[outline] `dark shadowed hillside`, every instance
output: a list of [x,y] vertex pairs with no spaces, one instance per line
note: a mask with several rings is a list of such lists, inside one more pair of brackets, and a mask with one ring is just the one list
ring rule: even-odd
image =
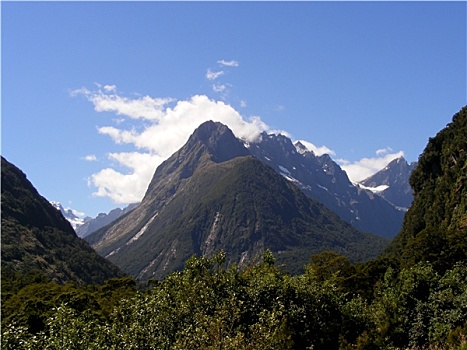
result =
[[109,278],[123,275],[119,269],[101,257],[83,240],[77,237],[69,222],[46,199],[42,197],[28,180],[23,172],[2,157],[1,164],[1,228],[2,298],[12,282],[20,288],[22,279],[31,276],[61,283],[72,281],[84,283],[100,283]]

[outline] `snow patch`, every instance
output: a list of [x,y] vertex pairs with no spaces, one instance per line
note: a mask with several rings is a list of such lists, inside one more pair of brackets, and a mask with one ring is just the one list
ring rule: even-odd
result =
[[205,252],[206,252],[211,249],[215,240],[219,225],[219,221],[221,216],[220,212],[216,212],[216,214],[209,234],[205,242]]
[[363,186],[362,184],[358,184],[359,187],[363,189],[368,190],[374,193],[380,193],[384,191],[390,187],[387,185],[382,185],[375,187],[371,187]]
[[329,192],[328,188],[325,187],[318,184],[316,184],[319,188],[323,189]]
[[146,231],[149,226],[158,215],[159,213],[157,212],[141,229],[141,230],[136,233],[126,244],[127,245],[128,245],[132,243],[139,239]]
[[279,164],[279,169],[284,173],[288,174],[289,175],[291,174],[289,170],[286,168],[280,165]]
[[122,248],[120,247],[115,250],[106,255],[105,258],[107,258],[111,256],[116,253],[118,253],[118,251]]

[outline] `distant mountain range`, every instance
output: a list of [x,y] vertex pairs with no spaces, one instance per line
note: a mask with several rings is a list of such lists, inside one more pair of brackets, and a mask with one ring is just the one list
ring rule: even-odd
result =
[[64,217],[70,222],[75,231],[78,236],[82,238],[99,229],[111,223],[117,219],[121,216],[129,212],[139,205],[135,203],[129,205],[122,209],[120,208],[116,208],[112,210],[108,213],[101,213],[94,218],[87,216],[83,218],[77,215],[76,211],[70,208],[64,208],[60,202],[52,201],[50,203],[57,209],[61,212]]
[[[357,184],[351,182],[344,171],[327,155],[317,156],[300,142],[293,143],[287,136],[263,133],[257,142],[246,144],[249,154],[253,155],[290,181],[294,183],[306,193],[325,205],[355,227],[363,231],[377,234],[384,237],[393,237],[401,228],[404,213],[410,205],[413,199],[412,191],[409,182],[410,175],[416,165],[416,161],[410,164],[402,157],[394,160],[379,172]],[[72,209],[63,209],[60,203],[52,202],[72,224],[79,237],[84,237],[107,225],[135,208],[139,204],[132,204],[123,209],[117,208],[107,214],[103,213],[94,218],[89,217],[81,218],[77,217]]]
[[138,203],[134,203],[129,205],[122,209],[120,208],[116,208],[112,210],[108,213],[100,213],[96,218],[86,217],[83,223],[76,228],[76,232],[78,236],[83,238],[95,231],[111,223],[120,217],[126,214],[135,208],[140,204]]
[[[343,178],[350,191],[351,184],[341,169],[327,157],[316,158],[311,152],[299,153],[289,140],[280,135],[276,136],[262,135],[264,143],[245,144],[234,136],[228,127],[220,123],[206,122],[197,129],[183,147],[158,167],[141,203],[136,209],[118,219],[114,223],[87,236],[86,240],[100,253],[128,273],[141,280],[160,278],[171,271],[182,268],[185,261],[193,254],[209,255],[221,249],[225,250],[230,263],[250,263],[266,249],[270,249],[277,254],[278,262],[286,265],[290,272],[300,272],[312,254],[331,249],[356,261],[366,260],[378,255],[388,241],[378,236],[358,231],[325,206],[301,191],[303,184],[296,179],[302,172],[312,178],[318,171],[321,176],[329,176],[329,190],[320,189],[326,193],[335,189],[330,185]],[[294,154],[315,163],[316,168],[310,168],[309,164],[288,161]],[[387,203],[387,208],[400,213],[381,197],[364,195],[360,198],[376,199],[376,203]],[[289,150],[273,153],[274,146],[290,146]],[[275,159],[281,165],[274,168],[263,160]],[[334,181],[336,173],[342,176]],[[356,194],[368,192],[355,190]]]
[[344,170],[327,155],[317,156],[300,142],[293,143],[287,136],[263,133],[258,141],[247,145],[248,149],[252,155],[298,186],[303,192],[322,203],[356,228],[365,232],[373,233],[385,237],[392,238],[398,233],[402,225],[404,211],[399,209],[384,198],[360,186],[355,186],[349,179]]

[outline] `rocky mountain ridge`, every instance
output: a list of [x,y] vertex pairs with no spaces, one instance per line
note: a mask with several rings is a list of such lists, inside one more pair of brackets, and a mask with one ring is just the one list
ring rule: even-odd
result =
[[287,136],[263,133],[258,141],[247,145],[250,153],[290,181],[297,185],[303,192],[322,203],[337,214],[343,219],[358,229],[385,237],[392,238],[398,233],[402,225],[404,212],[398,209],[381,196],[376,196],[373,192],[354,185],[349,179],[344,170],[326,154],[318,157],[299,142],[293,143]]
[[123,215],[129,212],[138,206],[139,203],[133,203],[123,208],[116,208],[107,213],[100,213],[95,217],[85,216],[71,208],[64,208],[60,202],[54,201],[49,201],[55,208],[61,212],[65,219],[69,221],[78,236],[82,238],[99,229],[111,223]]

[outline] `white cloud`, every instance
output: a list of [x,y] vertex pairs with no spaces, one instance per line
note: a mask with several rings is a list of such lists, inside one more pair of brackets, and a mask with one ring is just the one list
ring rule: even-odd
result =
[[239,66],[239,62],[235,60],[228,61],[224,60],[219,60],[218,63],[224,66],[234,67],[238,67]]
[[225,84],[213,84],[212,88],[214,92],[222,93],[226,91],[227,87]]
[[105,91],[110,92],[115,92],[116,90],[116,85],[105,85],[104,88]]
[[114,112],[118,115],[124,115],[134,119],[157,120],[162,117],[164,108],[170,103],[176,100],[172,98],[154,98],[146,96],[135,99],[124,97],[117,94],[116,87],[106,85],[103,92],[100,88],[96,91],[91,91],[84,88],[78,89],[71,92],[71,96],[81,95],[85,96],[87,100],[93,103],[95,111],[100,112]]
[[80,218],[84,218],[86,214],[83,212],[81,212],[77,210],[70,208],[66,208],[66,210],[71,210],[74,215]]
[[350,180],[354,182],[358,182],[363,180],[383,169],[387,164],[393,160],[404,156],[404,152],[400,151],[395,153],[388,153],[393,150],[389,148],[377,150],[376,153],[377,157],[369,158],[363,158],[359,160],[354,162],[350,162],[341,158],[336,161],[347,174]]
[[[100,134],[109,136],[117,144],[126,144],[134,147],[134,152],[108,153],[108,159],[114,163],[90,176],[88,184],[96,188],[94,196],[108,197],[118,204],[138,202],[142,199],[157,166],[179,149],[199,125],[208,120],[218,121],[229,126],[236,136],[247,141],[254,141],[264,131],[283,134],[291,137],[286,131],[273,131],[257,116],[244,119],[239,112],[225,102],[213,100],[204,95],[196,95],[186,100],[181,100],[171,105],[176,100],[169,98],[138,97],[132,98],[119,95],[116,88],[104,88],[99,84],[97,92],[84,89],[74,90],[71,95],[82,95],[94,105],[94,109],[99,112],[108,111],[134,120],[124,124],[112,117],[113,125],[102,126],[97,129]],[[376,150],[376,158],[364,158],[353,163],[342,159],[336,160],[346,172],[351,180],[355,182],[362,180],[385,167],[391,160],[403,156],[403,151],[394,153],[390,147]],[[299,141],[318,156],[325,154],[335,155],[334,151],[325,146],[317,146],[307,141]],[[90,154],[82,159],[89,161],[98,160],[95,155]],[[246,106],[245,101],[240,101],[240,106]]]
[[214,72],[210,70],[212,69],[208,69],[206,74],[206,78],[211,81],[216,79],[224,74],[224,71],[220,71]]
[[143,198],[149,182],[156,168],[163,160],[158,156],[152,155],[148,153],[130,152],[125,152],[121,153],[109,153],[108,158],[116,161],[121,165],[131,169],[128,173],[119,172],[112,168],[106,168],[92,175],[89,180],[89,184],[94,186],[98,189],[93,195],[100,197],[108,197],[118,204],[139,202]]
[[298,141],[305,146],[308,150],[313,152],[316,156],[320,156],[324,154],[335,155],[335,152],[327,147],[325,146],[319,146],[321,147],[316,146],[312,143],[307,141],[301,140]]
[[91,154],[89,155],[88,155],[82,158],[83,160],[91,162],[96,161],[98,160],[96,155],[92,154]]
[[[117,144],[127,144],[135,147],[135,152],[111,153],[107,156],[111,161],[116,162],[116,166],[110,166],[92,175],[88,182],[97,189],[94,195],[104,197],[109,197],[118,204],[137,202],[141,200],[157,166],[180,148],[199,125],[208,120],[218,121],[229,126],[236,136],[248,141],[254,141],[261,132],[269,130],[268,126],[258,117],[252,117],[246,120],[231,106],[221,101],[215,101],[204,95],[196,95],[187,100],[178,101],[172,108],[167,106],[167,100],[149,97],[132,99],[127,97],[120,96],[115,93],[107,94],[100,90],[96,91],[82,89],[73,91],[71,95],[83,95],[93,104],[96,111],[109,111],[133,118],[144,115],[144,122],[140,120],[134,120],[127,129],[121,123],[98,127],[98,133],[109,136]],[[128,171],[117,170],[119,166],[124,166]],[[157,110],[155,114],[151,109]]]
[[376,150],[376,154],[379,156],[386,154],[387,154],[393,151],[392,148],[388,147],[385,148]]
[[282,105],[277,105],[273,107],[273,111],[277,112],[281,112],[285,111],[285,107]]

